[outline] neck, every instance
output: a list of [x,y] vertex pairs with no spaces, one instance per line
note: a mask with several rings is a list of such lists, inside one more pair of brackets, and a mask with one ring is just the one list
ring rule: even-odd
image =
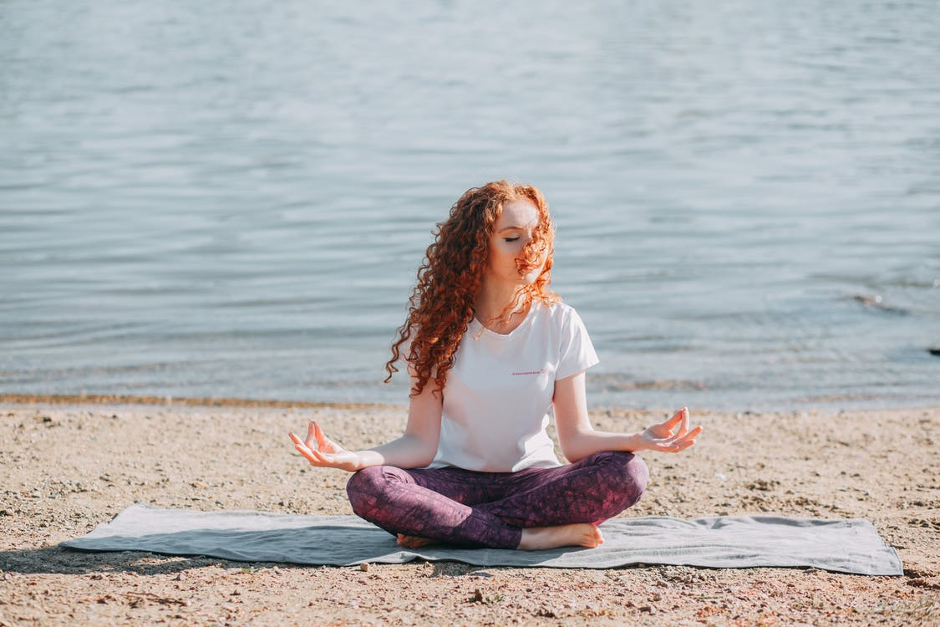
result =
[[515,304],[521,286],[507,283],[484,280],[475,303],[475,310],[477,318],[483,322],[489,321],[498,317],[509,307]]

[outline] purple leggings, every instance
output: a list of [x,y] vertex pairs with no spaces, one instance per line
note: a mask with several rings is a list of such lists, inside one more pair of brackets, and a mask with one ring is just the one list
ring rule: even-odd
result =
[[638,457],[628,452],[601,451],[572,464],[551,468],[530,468],[515,472],[480,472],[451,467],[434,469],[403,469],[392,466],[376,466],[363,469],[353,474],[347,485],[347,492],[355,514],[395,535],[400,533],[467,547],[518,548],[523,528],[553,526],[575,523],[600,523],[638,502],[649,478],[647,465]]

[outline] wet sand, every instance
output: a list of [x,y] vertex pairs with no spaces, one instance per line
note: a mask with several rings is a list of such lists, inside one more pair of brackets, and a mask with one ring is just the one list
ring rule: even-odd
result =
[[[640,504],[621,515],[666,515],[682,517],[770,512],[804,517],[869,519],[902,558],[906,574],[899,577],[866,577],[802,569],[721,570],[666,566],[595,570],[484,568],[457,563],[316,567],[162,556],[133,552],[93,554],[58,549],[56,543],[86,533],[133,502],[201,510],[246,509],[293,513],[352,514],[343,489],[349,473],[313,468],[295,452],[286,434],[290,430],[303,433],[308,420],[317,419],[329,435],[351,448],[368,448],[398,436],[405,424],[405,408],[348,405],[244,403],[216,400],[167,403],[164,399],[63,399],[0,398],[0,572],[0,625],[361,625],[560,625],[644,623],[654,625],[756,625],[831,624],[938,625],[939,615],[939,410],[754,413],[693,413],[707,430],[695,447],[678,455],[645,454],[652,480]],[[669,412],[612,411],[591,414],[596,427],[607,430],[638,430]]]

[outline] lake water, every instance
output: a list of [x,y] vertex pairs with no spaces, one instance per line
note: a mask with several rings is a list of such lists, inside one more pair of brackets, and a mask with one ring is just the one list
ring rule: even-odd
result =
[[93,3],[8,0],[0,15],[0,393],[100,393],[406,403],[406,382],[380,385],[389,348],[431,231],[465,189],[499,177],[528,182],[544,189],[558,226],[553,287],[581,313],[603,362],[588,373],[590,405],[735,409],[935,405],[939,397],[939,359],[928,351],[939,343],[939,37],[938,2],[543,2],[527,7],[499,2],[359,3],[105,0]]

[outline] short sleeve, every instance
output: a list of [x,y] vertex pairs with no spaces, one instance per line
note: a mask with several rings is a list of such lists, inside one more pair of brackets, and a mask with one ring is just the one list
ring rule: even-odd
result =
[[586,328],[580,317],[574,309],[569,308],[567,315],[563,315],[563,323],[561,331],[560,359],[556,370],[555,379],[560,380],[578,373],[600,362],[594,349]]

